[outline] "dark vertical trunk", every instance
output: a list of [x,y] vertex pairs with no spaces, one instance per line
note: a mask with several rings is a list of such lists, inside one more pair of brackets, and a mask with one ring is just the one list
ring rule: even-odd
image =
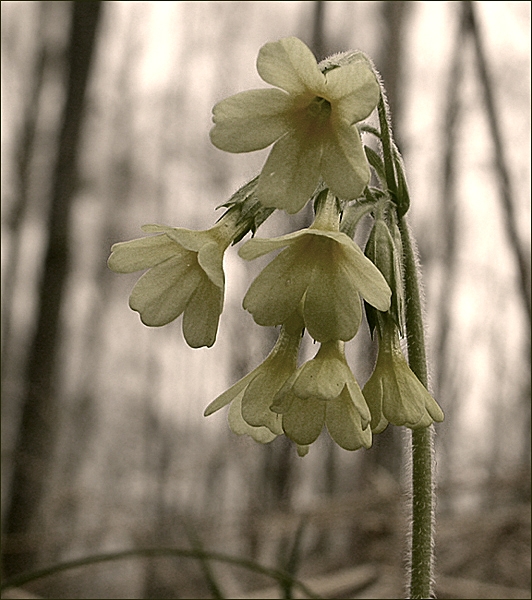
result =
[[401,146],[402,99],[401,88],[403,84],[403,65],[404,61],[403,50],[405,44],[404,35],[405,27],[412,3],[404,1],[383,1],[381,5],[381,14],[383,30],[378,68],[383,78],[391,111],[394,128],[394,137],[397,144]]
[[313,20],[312,43],[311,48],[316,57],[318,62],[324,59],[326,54],[326,49],[324,29],[325,15],[325,0],[315,0]]
[[[26,374],[26,388],[15,452],[9,503],[4,530],[6,541],[3,551],[3,566],[5,575],[10,576],[35,567],[38,554],[38,538],[29,539],[43,496],[53,450],[57,405],[57,358],[60,342],[60,316],[63,292],[68,273],[69,244],[68,235],[69,216],[76,184],[76,165],[88,78],[102,2],[71,2],[72,16],[70,38],[67,54],[68,77],[66,81],[66,100],[61,120],[56,163],[53,178],[52,196],[48,218],[48,240],[39,292],[36,328],[29,353]],[[15,541],[21,542],[16,549],[11,543]]]

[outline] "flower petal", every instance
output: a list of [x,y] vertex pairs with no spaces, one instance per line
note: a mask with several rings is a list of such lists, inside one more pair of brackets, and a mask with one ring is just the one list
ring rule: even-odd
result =
[[290,132],[276,142],[272,149],[259,177],[256,196],[264,206],[282,209],[293,215],[303,208],[315,190],[319,181],[322,150],[321,141],[305,140],[300,137],[297,132]]
[[[358,330],[362,318],[361,303],[357,285],[357,280],[343,262],[341,249],[333,242],[324,238],[314,240],[313,245],[315,251],[312,257],[316,262],[304,301],[303,316],[309,334],[317,341],[324,342],[335,339],[346,341],[352,339]],[[318,247],[317,242],[321,242]]]
[[368,164],[356,126],[337,120],[333,127],[334,132],[325,138],[321,166],[321,174],[333,194],[345,200],[351,200],[359,197],[370,180],[370,172]]
[[310,280],[314,266],[306,251],[307,243],[295,243],[284,250],[268,265],[264,269],[252,283],[243,300],[243,307],[251,313],[257,324],[265,326],[274,326],[284,323],[297,309]]
[[242,92],[223,100],[213,107],[213,120],[215,124],[210,133],[211,142],[219,149],[235,153],[249,152],[266,148],[288,131],[290,125],[289,112],[293,107],[293,99],[281,90],[273,89],[251,90]]
[[325,78],[317,65],[316,59],[310,49],[300,40],[294,37],[290,37],[266,44],[260,49],[257,61],[257,70],[262,79],[270,84],[283,89],[291,94],[298,95],[310,92],[314,95],[321,95],[325,89]]
[[348,393],[344,392],[338,398],[326,403],[326,426],[333,440],[341,447],[352,452],[363,446],[368,449],[371,445],[372,441],[371,429],[367,427],[363,430],[361,424],[361,420],[360,415],[356,409]]
[[303,457],[307,455],[309,451],[309,446],[307,445],[297,445],[297,450],[298,456]]
[[328,97],[331,101],[335,101],[335,107],[340,118],[350,125],[365,119],[371,114],[378,104],[380,93],[380,88],[374,73],[366,60],[360,60],[330,71],[326,74]]
[[292,390],[298,397],[304,399],[312,397],[320,400],[329,401],[338,397],[345,386],[345,373],[344,366],[339,359],[330,357],[320,358],[319,351],[317,356],[303,365],[296,380],[293,385]]
[[211,242],[202,246],[198,253],[198,262],[201,267],[213,284],[223,292],[225,282],[225,278],[223,268],[223,263],[224,249],[217,242]]
[[110,269],[118,273],[129,273],[150,268],[178,255],[186,253],[179,246],[165,235],[157,235],[159,236],[146,237],[124,242],[120,242],[113,245],[111,249],[111,254],[107,262]]
[[365,428],[371,421],[371,413],[365,398],[353,374],[349,368],[349,373],[346,384],[347,388],[343,393],[348,393],[356,408],[361,417],[362,427]]
[[176,229],[176,228],[164,225],[152,224],[146,224],[141,227],[142,231],[149,233],[170,233]]
[[428,413],[432,419],[436,422],[442,422],[445,418],[443,410],[441,408],[434,398],[429,394],[429,398],[426,397],[425,402],[425,406]]
[[314,229],[313,225],[305,230],[301,230],[311,235],[329,239],[333,240],[339,244],[350,246],[354,244],[353,240],[349,236],[344,233],[339,231],[323,230],[318,228]]
[[[433,420],[443,421],[443,413],[428,391],[419,380],[407,364],[405,359],[401,356],[394,360],[394,370],[400,395],[401,413],[405,423],[409,426],[426,426],[432,422],[431,415],[427,410],[428,405],[431,409],[438,418]],[[392,414],[392,410],[385,407],[385,412]],[[386,415],[390,423],[394,421]]]
[[319,437],[325,421],[325,410],[326,402],[320,400],[310,399],[301,400],[300,398],[294,397],[289,410],[283,414],[283,429],[286,435],[295,442],[300,445],[312,444]]
[[281,416],[271,411],[270,406],[276,393],[284,383],[289,374],[280,377],[275,373],[270,370],[267,372],[261,372],[257,376],[249,385],[245,391],[242,400],[242,417],[248,424],[255,427],[264,426],[277,435],[281,435],[283,432],[281,422]]
[[278,436],[265,427],[253,427],[246,423],[242,417],[241,410],[241,404],[243,393],[241,392],[234,400],[231,404],[228,415],[228,422],[231,429],[236,435],[248,435],[256,441],[260,443],[269,443]]
[[140,313],[142,322],[146,325],[155,327],[165,325],[178,317],[184,310],[191,296],[201,281],[203,273],[197,264],[195,257],[191,252],[189,257],[176,256],[170,259],[146,272],[138,281],[131,293],[129,303],[131,309]]
[[280,248],[287,246],[293,241],[305,235],[307,230],[301,230],[282,236],[268,239],[264,238],[253,238],[244,243],[238,253],[240,257],[246,260],[252,260]]
[[254,370],[241,379],[219,396],[207,406],[204,412],[204,417],[209,416],[233,401],[246,388],[248,384],[256,375],[256,371]]
[[383,398],[382,403],[383,414],[388,421],[398,426],[418,423],[424,416],[424,395],[427,391],[411,371],[402,354],[392,349],[392,353],[385,352],[379,370],[382,381]]
[[223,290],[215,284],[204,275],[201,282],[196,288],[186,306],[184,311],[182,328],[184,337],[190,347],[197,348],[204,346],[211,347],[215,341],[220,317],[223,307]]
[[363,388],[363,394],[371,414],[371,428],[374,434],[380,433],[386,429],[388,423],[383,414],[383,386],[380,371],[377,366],[374,372]]
[[354,243],[342,246],[342,251],[346,259],[342,263],[349,272],[351,277],[356,281],[356,285],[360,293],[369,304],[382,311],[386,311],[390,308],[391,295],[391,291],[383,275],[373,263],[365,256],[360,248]]
[[275,396],[272,404],[270,407],[271,410],[279,414],[287,413],[293,401],[296,397],[291,391],[293,384],[301,370],[300,366],[289,378]]
[[187,250],[198,252],[205,244],[214,242],[212,235],[209,231],[203,230],[196,231],[184,228],[176,228],[168,227],[165,232],[171,239]]

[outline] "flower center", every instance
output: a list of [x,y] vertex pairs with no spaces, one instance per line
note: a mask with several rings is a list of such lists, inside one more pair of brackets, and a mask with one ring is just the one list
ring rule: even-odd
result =
[[320,97],[315,97],[307,107],[307,113],[313,120],[317,120],[319,124],[323,124],[328,120],[331,113],[331,103],[324,98]]

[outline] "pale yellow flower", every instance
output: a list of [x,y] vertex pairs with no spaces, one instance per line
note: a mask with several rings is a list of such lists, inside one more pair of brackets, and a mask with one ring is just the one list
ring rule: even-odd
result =
[[[232,431],[239,435],[248,435],[258,442],[263,443],[268,443],[283,433],[280,415],[269,410],[277,393],[295,371],[297,367],[297,358],[303,332],[303,324],[297,313],[282,327],[277,342],[266,359],[256,368],[215,399],[205,410],[204,415],[208,416],[229,404],[228,422]],[[300,454],[304,453],[304,449],[298,448]]]
[[370,448],[372,441],[371,429],[369,426],[371,415],[359,386],[346,361],[343,342],[333,341],[322,344],[314,358],[303,365],[291,376],[277,394],[271,410],[282,415],[282,427],[285,434],[296,443],[302,445],[310,445],[316,440],[325,425],[333,440],[342,448],[353,451],[361,447]]
[[363,393],[371,413],[371,427],[374,433],[380,433],[386,428],[389,422],[398,426],[404,426],[414,429],[428,426],[434,422],[441,422],[444,418],[443,412],[437,403],[410,368],[401,350],[397,327],[391,319],[387,318],[379,337],[379,348],[377,362],[373,373],[363,389]]
[[311,227],[276,238],[266,239],[254,238],[243,245],[239,253],[241,257],[250,260],[281,248],[285,248],[258,276],[251,285],[243,301],[243,306],[251,313],[258,324],[265,326],[274,326],[284,323],[296,310],[300,310],[307,330],[314,339],[321,342],[340,340],[347,341],[354,337],[360,325],[362,316],[361,295],[371,304],[381,311],[387,311],[390,305],[391,292],[383,276],[352,239],[338,230],[339,216],[334,195],[324,191],[320,196],[326,196],[325,200],[317,202],[317,216]]
[[380,88],[368,59],[361,53],[355,53],[343,64],[322,72],[309,48],[299,39],[291,37],[265,44],[261,49],[257,61],[257,70],[262,79],[279,89],[261,89],[242,92],[219,102],[213,109],[214,126],[210,134],[212,143],[222,150],[238,153],[260,150],[274,143],[273,147],[259,177],[257,196],[264,206],[284,209],[290,213],[296,213],[304,206],[315,190],[321,177],[335,195],[345,200],[358,198],[369,181],[370,172],[356,123],[366,119],[376,107],[380,96]]
[[129,302],[131,308],[139,313],[142,321],[145,325],[156,327],[168,324],[183,314],[183,335],[191,347],[212,346],[215,341],[219,320],[223,307],[225,278],[223,268],[224,252],[238,231],[236,213],[228,213],[210,230],[199,231],[156,225],[144,225],[143,232],[161,234],[113,244],[108,262],[109,268],[118,273],[129,273],[148,269],[133,288]]

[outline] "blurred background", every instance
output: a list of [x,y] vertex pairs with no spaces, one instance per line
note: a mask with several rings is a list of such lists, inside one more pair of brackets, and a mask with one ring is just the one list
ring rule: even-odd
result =
[[[319,59],[339,50],[361,49],[373,58],[389,92],[396,137],[406,164],[412,200],[410,218],[423,272],[432,390],[447,416],[436,428],[437,481],[436,592],[439,598],[530,598],[530,2],[313,2],[2,2],[2,515],[4,576],[98,553],[159,546],[221,551],[285,568],[299,530],[299,577],[325,598],[404,598],[403,564],[407,549],[408,434],[390,426],[369,449],[350,453],[333,446],[324,433],[303,460],[281,437],[265,447],[230,433],[224,410],[206,419],[201,415],[209,402],[266,358],[277,332],[256,326],[240,302],[259,265],[242,263],[233,247],[226,255],[227,298],[215,347],[193,350],[182,341],[181,319],[160,329],[146,328],[128,307],[128,295],[139,275],[116,275],[105,267],[111,244],[141,236],[141,225],[155,223],[199,229],[209,228],[222,213],[214,209],[258,172],[269,150],[246,155],[228,155],[210,145],[211,109],[217,101],[242,90],[265,86],[254,69],[258,51],[265,42],[296,35],[308,44]],[[83,567],[33,583],[19,597],[82,598],[280,598],[270,579],[220,563],[210,563],[220,590],[209,588],[202,565],[195,560],[151,557]],[[349,363],[362,386],[370,375],[376,354],[365,325],[348,347]],[[308,213],[291,217],[277,213],[258,231],[261,236],[282,234],[308,224]],[[307,338],[301,359],[310,358],[316,350]]]

